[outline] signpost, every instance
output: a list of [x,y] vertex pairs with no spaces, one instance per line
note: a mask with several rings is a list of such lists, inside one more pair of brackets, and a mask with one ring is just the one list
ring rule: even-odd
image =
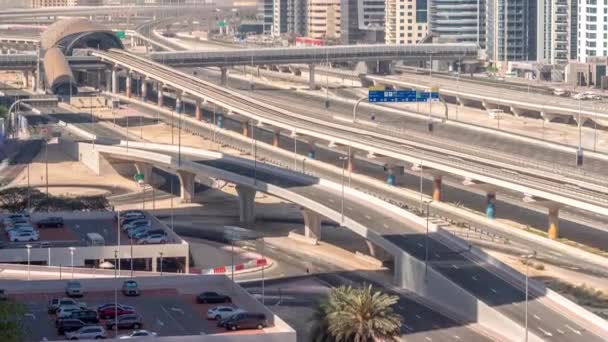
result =
[[125,31],[116,31],[116,35],[119,39],[124,40],[126,37]]
[[422,92],[414,90],[376,90],[370,89],[368,93],[368,101],[371,103],[394,102],[418,102],[439,101],[439,93],[436,91],[432,91]]
[[145,178],[143,173],[137,173],[134,175],[134,179],[140,184],[143,184],[145,179],[143,178]]

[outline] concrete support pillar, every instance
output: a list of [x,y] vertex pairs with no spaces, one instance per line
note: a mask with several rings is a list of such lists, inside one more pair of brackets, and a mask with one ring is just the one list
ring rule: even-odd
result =
[[548,214],[548,229],[547,233],[549,238],[554,240],[559,238],[559,207],[555,206],[556,207],[549,207]]
[[521,109],[517,108],[513,106],[510,106],[510,111],[512,112],[515,117],[519,117],[523,115],[526,112]]
[[112,73],[107,71],[105,71],[105,90],[107,91],[111,91],[112,89]]
[[112,69],[112,75],[111,73],[112,81],[112,93],[117,94],[118,92],[118,70],[116,69]]
[[151,257],[153,258],[149,259],[151,264],[151,272],[157,272],[157,267],[158,261],[157,257]]
[[272,145],[275,147],[279,147],[280,141],[280,130],[275,130],[273,134],[273,140]]
[[496,215],[496,196],[495,192],[488,192],[486,195],[486,217],[490,219],[495,219]]
[[26,71],[23,71],[24,88],[28,89],[29,87],[30,89],[30,72],[28,70],[24,70]]
[[239,218],[240,222],[245,223],[253,223],[255,220],[255,201],[256,189],[240,185],[236,185],[236,190],[239,197]]
[[175,104],[175,109],[176,113],[180,114],[183,110],[183,106],[182,93],[180,92],[176,92],[175,97],[176,95]]
[[347,165],[347,172],[350,173],[354,172],[355,168],[354,162],[355,158],[355,154],[354,152],[350,152],[348,156]]
[[160,83],[158,85],[157,95],[158,93],[157,103],[159,107],[162,107],[164,102],[163,85],[164,84]]
[[131,95],[132,76],[130,72],[127,72],[126,79],[126,96],[130,98],[131,96]]
[[153,184],[152,177],[152,173],[153,167],[151,164],[140,162],[135,162],[135,166],[137,173],[143,174],[144,176],[144,183],[149,184]]
[[442,176],[440,175],[434,175],[433,182],[433,201],[437,202],[441,202],[442,181]]
[[201,121],[202,119],[201,105],[201,101],[200,99],[196,99],[195,110],[195,118],[197,121]]
[[147,91],[148,87],[147,82],[147,77],[143,76],[142,75],[141,82],[141,98],[145,103],[147,96]]
[[189,172],[179,170],[177,174],[180,181],[180,198],[182,203],[192,203],[195,193],[195,175]]
[[242,123],[241,121],[242,128],[242,132],[243,136],[248,137],[249,135],[249,125],[250,125],[248,121],[243,121]]
[[366,240],[366,244],[368,247],[370,257],[371,256],[375,258],[376,259],[383,261],[390,259],[390,255],[383,249],[379,246],[368,240]]
[[316,89],[315,78],[315,65],[313,64],[309,64],[309,89],[313,90]]
[[315,212],[305,208],[301,209],[304,219],[305,231],[304,233],[305,237],[310,238],[317,239],[319,242],[321,239],[321,226],[322,216]]
[[226,85],[227,81],[227,68],[225,67],[220,67],[221,75],[220,81],[220,85]]
[[38,83],[39,85],[38,74],[35,72],[32,73],[32,78],[31,89],[34,93],[35,92],[38,90]]
[[309,145],[309,149],[307,155],[308,158],[314,160],[316,155],[315,147],[314,142],[311,142]]

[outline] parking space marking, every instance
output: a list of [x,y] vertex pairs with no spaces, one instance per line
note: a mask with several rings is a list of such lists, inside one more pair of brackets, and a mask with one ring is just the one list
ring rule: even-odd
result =
[[160,305],[160,306],[163,311],[175,324],[182,332],[183,334],[188,335],[188,331],[178,322],[180,321],[176,319],[164,306],[165,305]]

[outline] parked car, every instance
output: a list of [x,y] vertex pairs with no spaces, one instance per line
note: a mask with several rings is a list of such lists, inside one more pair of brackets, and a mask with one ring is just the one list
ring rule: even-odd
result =
[[218,306],[216,307],[210,308],[207,312],[207,318],[210,319],[221,320],[230,317],[235,314],[237,313],[244,312],[244,310],[233,307],[227,306]]
[[122,291],[125,296],[137,296],[141,293],[140,292],[137,282],[134,280],[126,280],[125,282],[124,280],[122,287]]
[[58,334],[61,335],[65,334],[66,332],[70,332],[75,331],[87,325],[86,324],[83,320],[75,319],[68,318],[66,319],[61,319],[56,321],[56,326]]
[[131,238],[133,238],[139,234],[146,233],[150,230],[150,228],[146,226],[142,226],[144,227],[138,227],[133,229],[127,230],[127,235]]
[[226,322],[224,327],[228,330],[251,329],[262,329],[268,326],[267,320],[265,314],[261,313],[249,312],[243,312],[232,316]]
[[81,283],[77,281],[68,281],[66,285],[65,292],[68,297],[81,297],[85,294],[83,292]]
[[115,325],[118,325],[118,329],[139,329],[143,324],[143,320],[141,316],[137,314],[126,314],[124,315],[119,315],[117,318],[108,320],[106,323],[107,329],[114,329]]
[[6,294],[6,290],[4,289],[0,289],[0,301],[4,301],[8,299]]
[[[97,307],[97,311],[98,313],[103,310],[109,307],[111,307],[113,308],[115,304],[113,303],[106,303]],[[121,307],[125,309],[135,309],[131,306],[125,305],[119,303],[117,307]]]
[[64,221],[62,217],[48,217],[37,222],[37,227],[40,228],[62,228],[64,225]]
[[131,314],[135,314],[135,311],[133,307],[131,307],[119,305],[117,309],[115,309],[114,305],[111,306],[106,308],[100,311],[99,312],[99,317],[103,319],[107,319],[114,318],[116,313],[119,316]]
[[75,331],[65,333],[66,338],[70,340],[89,339],[105,339],[107,336],[106,330],[101,326],[85,326]]
[[13,227],[20,224],[30,224],[29,220],[25,218],[18,218],[16,219],[11,220],[7,223],[5,223],[5,226],[12,227]]
[[209,303],[231,303],[232,301],[230,297],[226,295],[215,292],[212,292],[208,291],[206,292],[202,292],[202,293],[198,295],[196,299],[198,303],[208,304]]
[[136,241],[137,241],[146,237],[150,235],[149,232],[149,230],[144,230],[137,232],[132,235],[131,238]]
[[129,222],[122,225],[122,229],[125,230],[127,230],[131,228],[145,226],[150,227],[151,225],[151,220],[147,219],[143,218],[145,219],[140,219]]
[[47,308],[49,313],[55,313],[58,308],[62,306],[69,305],[79,306],[83,308],[87,308],[85,303],[78,302],[75,300],[71,298],[63,297],[65,298],[54,298],[50,300],[48,305]]
[[10,236],[10,241],[13,242],[37,241],[39,238],[39,236],[37,232],[21,232]]
[[10,238],[11,234],[15,234],[21,232],[29,231],[30,232],[37,231],[35,228],[28,224],[21,224],[19,225],[5,228],[6,232]]
[[156,337],[157,333],[145,330],[134,330],[133,332],[127,335],[125,335],[119,336],[119,339],[129,339],[147,337]]
[[130,224],[136,221],[138,221],[145,220],[146,218],[145,216],[141,216],[139,217],[135,217],[121,220],[120,224],[123,229],[125,225]]
[[56,314],[57,318],[67,318],[71,316],[74,312],[83,310],[84,309],[80,306],[76,305],[64,305],[66,306],[61,306],[57,309]]
[[84,309],[86,310],[81,310],[72,312],[68,319],[77,319],[81,320],[86,323],[93,323],[95,324],[99,322],[99,319],[96,311],[88,309]]
[[29,220],[30,215],[27,213],[18,213],[14,214],[11,214],[4,218],[3,223],[5,225],[7,225],[13,223],[14,220],[20,220],[18,219],[25,220]]
[[8,225],[4,227],[4,229],[7,234],[11,232],[10,231],[24,227],[28,227],[33,229],[32,225],[28,222],[24,223],[20,223],[13,225]]
[[163,244],[167,243],[167,236],[162,234],[149,234],[137,240],[138,245],[139,244]]
[[129,219],[144,217],[145,217],[145,213],[141,210],[128,210],[124,211],[121,211],[120,214],[120,218],[124,220]]

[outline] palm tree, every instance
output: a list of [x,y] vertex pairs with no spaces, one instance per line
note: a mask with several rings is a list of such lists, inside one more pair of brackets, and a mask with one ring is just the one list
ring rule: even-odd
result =
[[314,323],[311,330],[311,342],[362,342],[385,341],[396,341],[396,337],[400,335],[401,317],[393,311],[392,306],[397,302],[398,297],[373,290],[371,285],[360,288],[354,288],[350,286],[342,286],[331,290],[327,298],[318,305],[310,320]]

